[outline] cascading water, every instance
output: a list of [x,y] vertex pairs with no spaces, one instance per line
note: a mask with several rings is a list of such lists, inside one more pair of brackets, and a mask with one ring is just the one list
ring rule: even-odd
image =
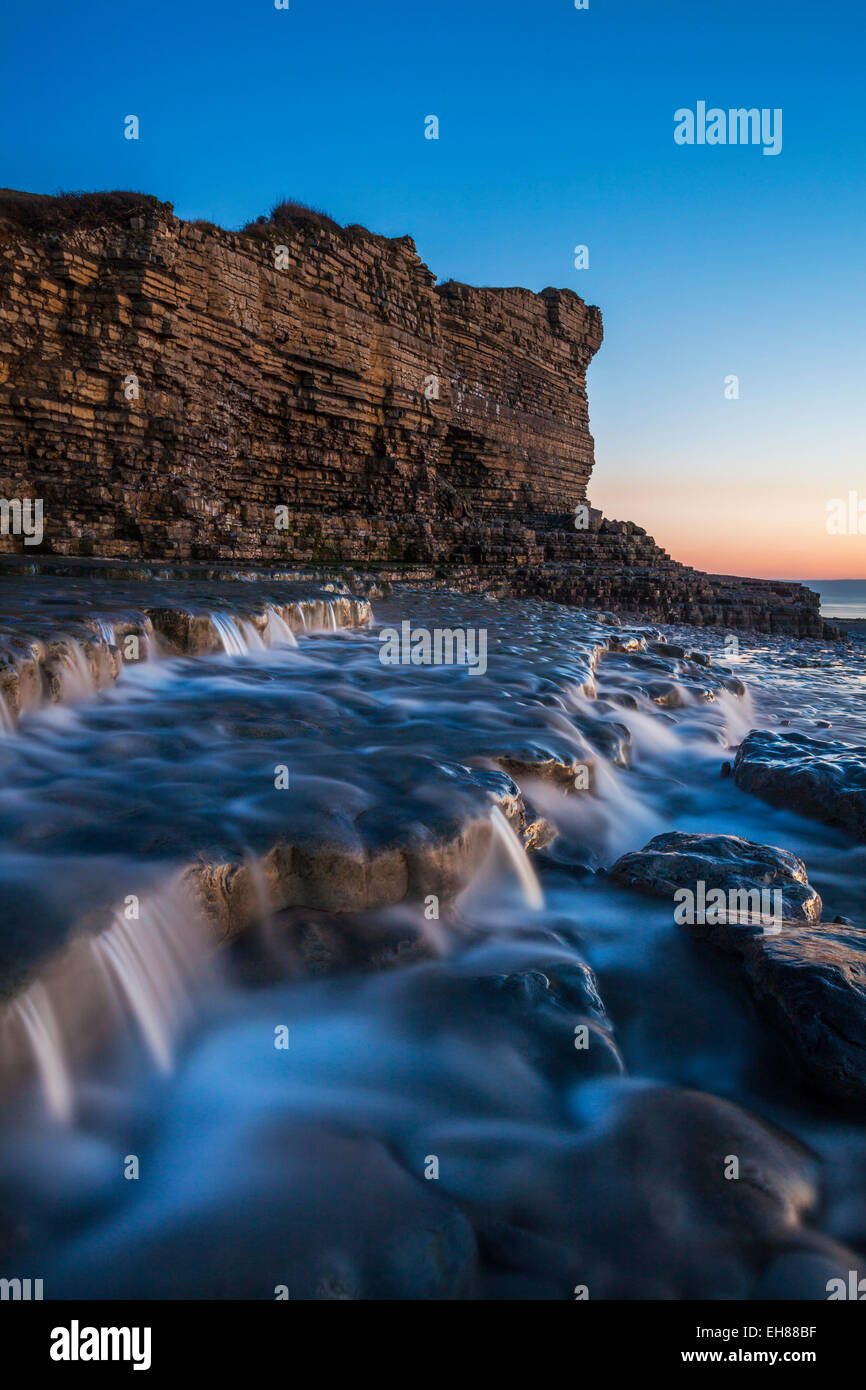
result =
[[59,668],[63,699],[67,701],[84,700],[92,697],[96,690],[96,682],[80,643],[74,639],[69,639],[67,651]]
[[15,727],[15,721],[10,713],[2,690],[0,690],[0,734],[5,734],[13,732]]
[[237,622],[243,640],[246,646],[247,651],[261,651],[265,650],[267,645],[263,640],[254,624],[249,619],[239,618]]
[[[57,718],[39,714],[39,757],[29,757],[24,734],[0,741],[0,876],[13,948],[0,958],[8,983],[32,965],[39,981],[4,1010],[11,1052],[39,1082],[50,1124],[21,1085],[0,1087],[9,1120],[0,1139],[0,1187],[29,1213],[26,1260],[50,1276],[52,1295],[269,1297],[278,1282],[300,1297],[570,1297],[577,1280],[602,1297],[647,1297],[665,1297],[750,1296],[777,1256],[852,1260],[866,1222],[864,1126],[815,1102],[733,976],[736,962],[689,938],[664,901],[630,893],[609,871],[616,858],[666,829],[742,836],[801,854],[825,902],[825,920],[858,914],[863,853],[844,833],[750,798],[722,770],[750,723],[855,726],[862,685],[817,648],[805,688],[795,644],[772,638],[740,665],[756,693],[751,711],[724,667],[720,636],[689,635],[712,659],[706,669],[648,649],[650,631],[625,651],[607,650],[610,627],[558,607],[410,594],[376,606],[380,619],[489,630],[487,671],[382,663],[375,631],[291,652],[274,602],[254,661],[157,661]],[[715,1155],[731,1153],[759,1174],[762,1209],[783,1194],[779,1225],[765,1224],[747,1189],[720,1199]],[[112,908],[141,874],[152,887],[173,874],[196,888],[192,899],[158,908],[156,891],[142,892],[139,917]],[[117,1153],[142,1153],[142,1177],[117,1205]],[[224,651],[247,652],[242,627],[214,607]],[[813,1151],[824,1191],[818,1196],[786,1131]],[[345,610],[315,594],[306,613],[328,629]],[[204,960],[222,942],[220,984],[210,986]],[[682,1213],[670,1239],[657,1211]],[[424,1181],[430,1156],[440,1164],[437,1183]]]
[[268,638],[268,645],[273,647],[282,644],[290,646],[298,646],[297,638],[288,624],[273,605],[269,605],[267,610],[268,618],[267,632]]
[[234,619],[226,613],[211,612],[211,621],[219,636],[225,653],[234,656],[247,654],[248,647]]
[[525,903],[530,908],[536,910],[544,907],[544,895],[538,877],[529,861],[525,850],[500,808],[494,805],[491,815],[494,842],[499,844],[504,850],[508,861],[517,877]]
[[8,1026],[12,1029],[19,1026],[26,1049],[31,1055],[40,1079],[47,1109],[54,1120],[69,1121],[73,1113],[73,1086],[57,1019],[46,989],[41,982],[36,981],[17,999],[12,1002],[7,1020]]
[[5,1008],[6,1031],[18,1036],[14,1046],[0,1060],[0,1077],[7,1092],[19,1074],[37,1073],[49,1113],[56,1119],[69,1121],[74,1113],[74,1090],[70,1059],[115,1030],[135,1023],[152,1063],[164,1074],[172,1069],[176,1037],[193,1012],[193,996],[213,974],[213,942],[193,899],[180,881],[173,880],[162,890],[129,909],[115,911],[107,928],[95,935],[77,937],[45,974]]

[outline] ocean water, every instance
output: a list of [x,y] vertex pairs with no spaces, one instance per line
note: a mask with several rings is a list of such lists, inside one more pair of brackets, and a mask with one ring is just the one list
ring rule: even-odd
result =
[[827,618],[866,619],[866,580],[843,580],[829,581],[813,580],[804,582],[820,594],[822,615]]

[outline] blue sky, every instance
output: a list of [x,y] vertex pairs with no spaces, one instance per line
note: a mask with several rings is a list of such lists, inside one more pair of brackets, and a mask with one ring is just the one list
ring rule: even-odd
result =
[[[0,70],[0,184],[42,192],[74,188],[134,187],[173,201],[178,214],[236,226],[288,195],[390,235],[410,233],[436,275],[487,284],[567,285],[603,309],[606,338],[588,378],[597,463],[590,496],[610,514],[639,521],[680,558],[709,569],[803,577],[866,576],[866,536],[827,536],[826,502],[855,488],[866,498],[866,358],[864,12],[859,4],[594,0],[581,12],[571,0],[440,0],[291,0],[288,12],[266,0],[130,5],[89,0],[85,8],[48,0],[36,7],[18,2],[6,12]],[[673,142],[674,110],[702,101],[721,107],[783,108],[783,152],[768,158],[758,146],[680,147]],[[141,140],[123,139],[123,118],[139,115]],[[439,116],[440,140],[424,140],[424,117]],[[573,247],[589,245],[589,270],[574,269]],[[724,399],[724,377],[740,377],[740,399]]]

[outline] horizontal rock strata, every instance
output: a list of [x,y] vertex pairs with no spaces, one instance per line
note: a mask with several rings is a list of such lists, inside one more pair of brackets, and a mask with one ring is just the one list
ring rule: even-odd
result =
[[408,237],[390,239],[303,215],[234,232],[174,218],[171,207],[139,194],[50,199],[0,192],[0,489],[7,500],[42,499],[45,532],[41,544],[26,545],[24,534],[0,534],[0,549],[28,554],[256,565],[363,564],[391,567],[398,577],[549,597],[568,603],[640,613],[661,620],[820,636],[818,597],[801,586],[706,575],[677,564],[636,525],[605,520],[588,510],[575,530],[575,507],[585,504],[593,460],[585,371],[602,341],[601,313],[568,289],[491,289],[436,282]]

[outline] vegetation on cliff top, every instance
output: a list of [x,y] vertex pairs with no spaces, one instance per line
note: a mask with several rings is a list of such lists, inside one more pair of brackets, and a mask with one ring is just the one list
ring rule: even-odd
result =
[[163,203],[153,195],[130,190],[78,191],[62,191],[55,195],[36,194],[10,189],[0,189],[0,223],[35,232],[87,229],[127,222],[131,216],[155,212],[171,215],[173,211],[172,203]]
[[[0,188],[0,229],[19,230],[35,233],[87,230],[126,224],[133,216],[156,213],[165,217],[174,217],[173,203],[161,201],[153,195],[131,190],[61,191],[53,195]],[[275,230],[322,230],[351,241],[359,237],[383,243],[408,239],[381,236],[358,224],[342,225],[323,211],[292,199],[282,198],[271,209],[269,213],[246,223],[240,230],[241,235],[258,239],[271,237]],[[227,231],[209,220],[195,219],[190,225],[213,232]]]

